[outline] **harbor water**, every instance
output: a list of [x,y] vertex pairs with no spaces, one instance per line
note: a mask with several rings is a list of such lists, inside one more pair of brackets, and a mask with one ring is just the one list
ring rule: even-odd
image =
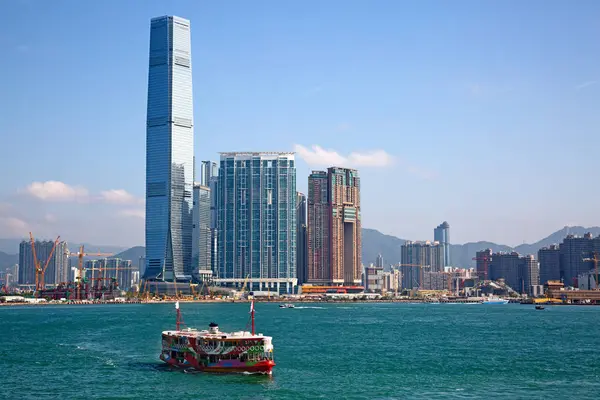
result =
[[[277,303],[256,303],[257,331],[273,337],[276,365],[272,376],[220,375],[187,372],[166,367],[158,360],[161,344],[161,331],[175,327],[174,304],[136,304],[112,305],[0,307],[3,344],[0,348],[0,399],[295,399],[348,399],[525,398],[529,399],[556,398],[596,399],[600,390],[600,306],[547,306],[545,310],[537,310],[531,305],[481,305],[370,303],[296,304],[296,308],[281,309]],[[222,304],[180,303],[185,325],[204,329],[211,322],[217,322],[223,332],[244,329],[250,316],[248,303]]]

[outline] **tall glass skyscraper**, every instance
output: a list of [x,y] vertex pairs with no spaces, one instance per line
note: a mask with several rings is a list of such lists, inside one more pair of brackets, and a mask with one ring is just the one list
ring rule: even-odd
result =
[[218,259],[219,280],[223,283],[239,284],[244,281],[249,282],[253,290],[269,290],[289,293],[297,282],[296,273],[296,174],[294,153],[221,153],[219,174],[218,195]]
[[145,231],[146,253],[146,263],[145,278],[169,281],[190,279],[192,272],[192,213],[193,171],[194,162],[193,151],[193,114],[191,58],[190,21],[170,15],[151,19],[147,115],[146,192],[146,224]]
[[443,223],[437,226],[434,230],[434,241],[438,241],[444,247],[443,256],[443,266],[450,266],[450,245],[449,241],[450,229],[448,222],[444,221]]

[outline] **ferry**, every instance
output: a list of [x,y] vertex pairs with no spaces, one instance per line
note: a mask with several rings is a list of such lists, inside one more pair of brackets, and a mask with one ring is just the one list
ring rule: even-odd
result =
[[162,331],[162,351],[159,359],[170,365],[177,367],[205,372],[230,373],[271,374],[274,365],[272,337],[266,336],[261,333],[255,334],[254,313],[254,302],[251,303],[251,332],[243,331],[228,333],[219,331],[218,323],[210,322],[208,330],[199,330],[191,328],[181,329],[182,320],[178,301],[175,305],[177,316],[175,330]]
[[491,297],[484,300],[483,300],[482,304],[491,304],[495,305],[502,304],[508,304],[509,302],[509,300],[501,298],[496,297],[496,298]]

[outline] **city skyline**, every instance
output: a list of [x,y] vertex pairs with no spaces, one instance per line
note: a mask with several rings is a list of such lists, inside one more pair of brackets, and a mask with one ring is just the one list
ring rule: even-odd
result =
[[[535,241],[566,225],[600,226],[593,200],[600,189],[578,190],[593,178],[592,158],[580,156],[596,144],[595,95],[599,89],[593,40],[588,37],[598,5],[587,3],[576,10],[555,3],[541,17],[533,5],[510,2],[495,6],[437,5],[433,11],[425,5],[378,4],[366,12],[359,4],[344,4],[344,17],[336,19],[335,29],[311,15],[335,16],[336,2],[294,8],[293,16],[303,16],[305,24],[285,13],[281,6],[243,6],[224,14],[222,6],[182,3],[168,11],[192,20],[199,32],[191,47],[203,56],[194,65],[202,71],[194,94],[196,115],[204,141],[194,154],[197,160],[213,159],[219,151],[277,149],[297,151],[298,191],[306,193],[309,171],[333,165],[359,168],[363,182],[364,226],[405,239],[426,240],[432,227],[445,220],[452,222],[452,243],[486,240],[509,245]],[[143,148],[148,56],[148,20],[166,12],[159,6],[137,7],[124,4],[90,5],[92,12],[79,5],[35,8],[16,2],[4,5],[8,13],[27,23],[8,23],[0,29],[6,47],[13,49],[13,62],[0,67],[6,95],[1,101],[4,111],[15,118],[0,121],[0,131],[12,133],[3,143],[9,149],[0,160],[0,168],[10,170],[26,159],[30,166],[6,176],[0,192],[0,238],[24,237],[29,230],[48,239],[58,234],[72,240],[128,246],[143,244],[144,174]],[[419,191],[419,199],[403,198],[402,207],[395,206],[400,190],[385,184],[391,179],[401,179],[404,186]],[[523,42],[512,16],[516,10],[536,27]],[[77,36],[56,27],[60,15],[72,17]],[[569,23],[568,46],[551,27]],[[107,35],[96,35],[108,18],[117,22]],[[442,22],[451,13],[460,29],[448,30]],[[483,181],[495,182],[495,196],[479,188]],[[397,15],[407,15],[407,23],[397,27]],[[413,45],[411,32],[425,38]],[[234,28],[224,31],[230,20],[238,21]],[[359,34],[352,27],[357,24],[365,27]],[[368,15],[376,16],[377,24],[369,23]],[[238,18],[246,14],[264,19]],[[564,64],[577,57],[578,65]],[[561,191],[552,183],[561,181]],[[510,154],[511,164],[502,161]]]

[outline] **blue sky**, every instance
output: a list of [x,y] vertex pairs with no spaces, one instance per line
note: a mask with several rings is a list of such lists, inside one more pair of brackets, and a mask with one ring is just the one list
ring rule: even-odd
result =
[[127,245],[143,244],[143,208],[145,161],[145,119],[149,25],[151,17],[169,14],[191,19],[195,125],[195,154],[198,159],[217,159],[219,151],[259,150],[298,151],[298,190],[306,192],[308,172],[330,161],[357,167],[361,172],[363,225],[410,240],[432,239],[434,226],[448,220],[453,244],[484,239],[512,245],[537,240],[566,225],[600,225],[597,201],[600,191],[596,171],[600,140],[600,3],[593,1],[356,1],[348,0],[310,1],[50,1],[0,1],[1,14],[7,16],[0,25],[0,45],[3,55],[0,65],[0,170],[0,237],[25,237],[30,229],[38,236],[60,235],[68,240]]

